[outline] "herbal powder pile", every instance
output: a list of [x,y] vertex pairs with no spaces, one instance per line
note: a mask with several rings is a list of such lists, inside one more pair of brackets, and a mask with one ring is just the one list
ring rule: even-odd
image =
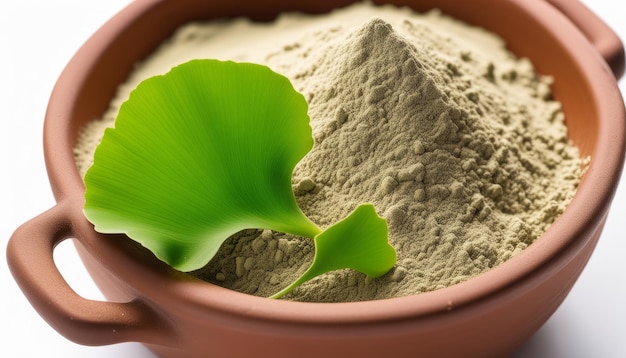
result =
[[[398,252],[398,265],[384,277],[373,280],[351,270],[338,271],[313,279],[290,294],[287,299],[330,302],[376,299],[426,292],[458,283],[484,272],[514,256],[538,238],[566,207],[577,187],[584,162],[569,141],[560,104],[550,98],[550,78],[538,76],[529,60],[515,58],[497,36],[434,12],[419,14],[389,6],[381,7],[360,3],[325,16],[285,15],[272,24],[257,24],[241,19],[220,23],[192,24],[185,27],[149,59],[140,65],[119,93],[105,117],[86,128],[76,148],[77,164],[84,173],[105,127],[113,124],[117,109],[140,80],[166,70],[189,59],[206,57],[262,63],[287,76],[307,99],[316,147],[297,165],[292,182],[300,208],[322,228],[344,217],[360,203],[371,202],[388,222],[390,242]],[[231,237],[207,266],[193,274],[225,287],[265,297],[281,289],[309,266],[314,254],[313,241],[267,230],[246,230]]]

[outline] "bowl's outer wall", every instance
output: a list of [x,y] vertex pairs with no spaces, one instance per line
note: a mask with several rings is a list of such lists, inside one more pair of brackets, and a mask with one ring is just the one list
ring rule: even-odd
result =
[[[451,15],[499,33],[518,55],[530,57],[540,72],[551,74],[555,79],[554,94],[563,104],[571,137],[585,155],[592,155],[592,163],[584,181],[592,181],[593,188],[584,182],[569,209],[537,243],[505,264],[477,278],[449,288],[417,296],[349,304],[312,304],[274,301],[236,293],[199,281],[171,269],[125,238],[96,235],[82,215],[81,206],[84,186],[75,166],[72,149],[81,126],[103,113],[119,84],[123,82],[135,62],[145,57],[180,25],[189,21],[246,15],[257,20],[270,20],[281,12],[295,10],[313,13],[322,13],[353,2],[346,0],[291,1],[287,0],[252,1],[147,0],[135,2],[106,25],[78,52],[59,80],[51,97],[45,125],[45,155],[51,183],[57,202],[71,202],[72,236],[87,268],[107,298],[115,302],[140,302],[153,316],[148,327],[139,335],[120,326],[117,341],[134,340],[143,342],[162,357],[189,357],[290,356],[311,357],[323,355],[376,357],[392,353],[397,356],[483,357],[504,356],[515,350],[546,321],[566,296],[591,254],[600,234],[624,159],[624,105],[610,70],[580,32],[543,1],[513,0],[401,0],[388,2],[410,6],[420,11],[438,7]],[[87,344],[105,344],[81,334],[82,324],[45,314],[45,302],[33,303],[54,327],[69,338]]]
[[[562,302],[584,267],[594,248],[601,231],[599,226],[586,245],[568,251],[565,265],[553,265],[515,286],[455,312],[455,308],[419,318],[359,325],[326,324],[310,325],[277,323],[269,321],[248,321],[244,319],[225,317],[215,313],[180,314],[174,328],[162,327],[176,335],[175,342],[165,338],[161,343],[145,345],[161,357],[177,358],[182,357],[196,358],[213,357],[305,357],[317,358],[321,356],[338,357],[380,357],[387,353],[398,357],[505,357],[511,354],[539,329]],[[127,284],[109,286],[111,277],[104,277],[99,282],[112,299],[125,297],[129,292],[114,293]],[[93,273],[95,260],[87,260]],[[99,267],[94,271],[101,274],[105,268]],[[412,303],[398,301],[399,305]]]

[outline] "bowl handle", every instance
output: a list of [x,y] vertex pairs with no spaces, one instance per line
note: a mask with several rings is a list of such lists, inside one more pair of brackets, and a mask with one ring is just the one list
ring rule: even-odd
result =
[[7,249],[7,259],[10,269],[18,284],[32,305],[51,326],[68,339],[77,343],[87,345],[105,345],[123,342],[136,341],[146,343],[163,343],[172,338],[157,314],[144,303],[138,300],[125,303],[104,302],[86,299],[77,294],[65,281],[54,262],[53,255],[54,247],[64,240],[73,236],[72,221],[70,217],[71,208],[70,201],[58,203],[52,208],[20,226],[10,238]]
[[576,25],[587,38],[596,48],[607,63],[611,69],[617,80],[624,75],[626,64],[624,47],[622,42],[615,32],[595,14],[579,1],[565,0],[547,0],[547,2],[564,14],[570,21]]

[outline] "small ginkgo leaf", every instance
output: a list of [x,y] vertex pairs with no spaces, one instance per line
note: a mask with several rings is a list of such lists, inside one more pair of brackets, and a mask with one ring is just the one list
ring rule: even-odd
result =
[[304,274],[286,288],[272,296],[272,298],[280,298],[301,284],[315,277],[328,272],[341,269],[353,269],[374,278],[382,276],[390,270],[396,263],[396,253],[393,247],[388,243],[388,230],[386,220],[378,216],[373,205],[369,204],[363,204],[358,207],[347,217],[327,229],[315,237],[315,256],[312,264]]
[[313,141],[307,112],[308,106],[303,96],[295,90],[287,78],[261,65],[210,60],[194,60],[174,68],[167,74],[147,79],[139,85],[120,109],[114,128],[107,129],[94,155],[94,163],[85,176],[86,187],[84,213],[100,233],[123,233],[148,248],[159,258],[179,270],[190,271],[202,267],[213,257],[220,246],[232,234],[245,228],[265,228],[312,238],[322,231],[304,215],[297,205],[291,186],[293,167],[312,149]]

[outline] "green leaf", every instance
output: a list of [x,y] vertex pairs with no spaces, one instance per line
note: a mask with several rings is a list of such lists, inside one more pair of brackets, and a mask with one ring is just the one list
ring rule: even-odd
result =
[[190,271],[202,267],[213,257],[220,246],[232,234],[245,228],[265,228],[307,237],[315,237],[321,230],[304,215],[297,205],[291,186],[291,178],[294,167],[313,146],[306,101],[293,87],[288,79],[260,65],[209,60],[194,60],[174,68],[167,74],[148,79],[141,83],[121,107],[114,128],[107,129],[94,155],[94,163],[85,176],[86,190],[84,212],[97,231],[104,233],[124,233],[149,249],[159,258],[179,270]]
[[396,253],[393,247],[387,242],[388,230],[386,221],[378,216],[373,205],[369,204],[363,204],[358,207],[346,218],[330,227],[315,237],[315,256],[312,264],[303,275],[283,290],[272,296],[272,298],[280,298],[301,284],[315,277],[328,272],[340,269],[353,269],[375,278],[383,275],[395,265],[396,259]]

